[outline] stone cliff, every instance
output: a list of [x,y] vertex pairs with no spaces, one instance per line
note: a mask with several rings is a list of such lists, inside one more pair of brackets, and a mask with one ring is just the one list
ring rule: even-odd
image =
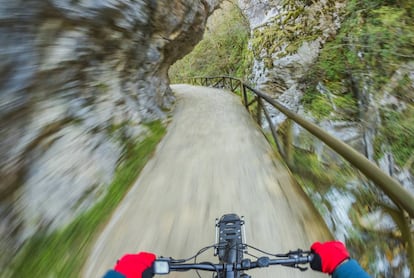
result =
[[148,0],[130,1],[126,0],[80,1],[58,0],[18,0],[14,1],[1,1],[0,10],[0,93],[1,132],[0,153],[0,245],[3,261],[28,238],[40,230],[51,230],[66,224],[101,197],[112,178],[116,167],[120,162],[125,142],[142,139],[148,131],[143,124],[148,121],[166,118],[166,112],[174,102],[167,74],[169,66],[189,52],[202,38],[207,18],[219,5],[220,0],[194,0],[164,1]]
[[[293,110],[319,125],[330,133],[351,145],[397,180],[410,191],[414,193],[414,140],[414,115],[413,96],[414,86],[413,25],[414,5],[412,1],[361,1],[345,0],[339,1],[323,0],[317,1],[295,0],[238,0],[239,5],[250,22],[251,32],[250,48],[254,54],[254,65],[250,81],[263,91],[271,95]],[[293,144],[298,153],[295,157],[294,168],[311,198],[320,210],[336,238],[346,241],[354,254],[374,276],[389,277],[410,277],[409,265],[414,272],[413,239],[412,234],[395,235],[411,228],[402,214],[379,190],[351,169],[328,148],[297,126],[293,125]],[[286,118],[277,111],[272,110],[273,122],[283,130],[290,128]],[[394,235],[377,236],[393,230]],[[331,165],[341,165],[336,168]]]

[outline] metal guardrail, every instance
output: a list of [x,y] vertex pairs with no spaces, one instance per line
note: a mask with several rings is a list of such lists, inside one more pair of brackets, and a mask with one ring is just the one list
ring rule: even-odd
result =
[[[261,112],[263,111],[278,149],[285,158],[289,155],[284,152],[278,139],[275,127],[272,122],[268,111],[263,102],[263,100],[277,109],[299,125],[303,127],[330,147],[358,169],[368,178],[384,191],[396,205],[405,210],[414,219],[414,196],[397,181],[384,172],[375,164],[351,147],[342,141],[337,139],[316,125],[288,109],[278,102],[273,99],[269,96],[259,91],[244,83],[242,80],[228,76],[219,76],[217,77],[197,77],[187,78],[191,83],[206,86],[218,87],[223,88],[227,88],[234,92],[239,89],[246,109],[250,112],[249,106],[256,104],[256,119],[261,126],[262,115]],[[247,92],[249,91],[256,97],[249,99]]]

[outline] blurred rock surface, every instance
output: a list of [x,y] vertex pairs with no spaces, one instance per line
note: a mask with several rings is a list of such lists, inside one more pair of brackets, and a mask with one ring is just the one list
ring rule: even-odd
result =
[[20,0],[10,1],[0,0],[0,132],[0,247],[2,251],[0,265],[4,264],[25,240],[39,231],[50,231],[68,223],[77,215],[95,203],[104,193],[123,154],[125,140],[136,140],[143,137],[147,131],[142,122],[166,118],[165,112],[174,102],[167,74],[169,66],[189,52],[202,37],[208,16],[218,7],[220,0],[140,0],[136,1],[118,0],[83,0],[79,1],[59,0]]

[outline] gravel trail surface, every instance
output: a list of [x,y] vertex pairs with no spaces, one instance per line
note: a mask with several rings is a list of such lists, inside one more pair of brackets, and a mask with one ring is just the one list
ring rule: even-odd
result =
[[[275,253],[281,253],[299,248],[308,249],[311,243],[316,240],[323,241],[331,238],[326,226],[298,185],[294,182],[285,166],[279,161],[257,125],[250,117],[238,97],[227,91],[188,85],[172,85],[178,101],[167,134],[159,145],[154,156],[144,169],[136,182],[116,211],[96,242],[83,271],[83,277],[102,277],[105,272],[112,267],[118,258],[125,253],[134,253],[140,250],[150,251],[160,255],[181,258],[190,257],[203,247],[214,243],[215,239],[214,223],[216,217],[232,212],[245,216],[247,244]],[[301,272],[295,269],[276,266],[271,268],[251,271],[248,273],[254,277],[328,277],[313,271]],[[196,272],[172,273],[167,277],[196,277]],[[216,261],[210,249],[205,256],[201,256],[199,262],[208,259]],[[202,277],[211,277],[211,273],[202,273]]]

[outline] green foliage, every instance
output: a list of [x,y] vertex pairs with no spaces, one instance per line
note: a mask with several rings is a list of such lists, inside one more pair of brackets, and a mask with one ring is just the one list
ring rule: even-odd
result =
[[[385,255],[390,262],[399,257],[403,257],[408,253],[408,258],[412,258],[413,254],[413,239],[410,230],[410,224],[407,220],[405,214],[401,211],[393,207],[389,206],[388,201],[384,203],[378,190],[370,185],[350,164],[339,158],[325,161],[325,163],[321,163],[319,158],[311,151],[306,151],[295,148],[293,170],[296,179],[303,188],[313,198],[313,203],[322,215],[329,216],[333,206],[340,205],[335,203],[331,203],[325,199],[324,194],[334,189],[354,197],[356,200],[349,211],[345,211],[348,215],[353,224],[352,230],[347,232],[346,243],[350,252],[368,272],[376,277],[383,277],[382,273],[378,273],[377,264],[373,263],[378,260],[377,256],[378,252]],[[378,229],[369,229],[369,226],[362,224],[361,219],[368,214],[379,209],[386,214],[391,215],[401,234],[397,233],[379,232]],[[398,269],[392,269],[393,273],[399,273],[403,270]],[[349,186],[357,180],[362,184]],[[391,275],[394,277],[400,277],[400,275]],[[332,224],[335,230],[335,222]]]
[[313,99],[311,104],[313,109],[316,111],[317,111],[316,116],[319,119],[327,118],[333,110],[330,103],[326,96],[320,95],[320,94]]
[[[378,156],[382,153],[381,147],[383,143],[389,144],[394,155],[397,164],[402,167],[407,163],[409,159],[412,159],[414,147],[414,106],[410,105],[406,112],[401,114],[393,110],[384,110],[382,113],[383,124],[380,131],[381,131],[375,143],[375,149]],[[411,165],[411,171],[414,173],[413,165]]]
[[[414,58],[414,23],[412,11],[413,6],[412,1],[392,1],[350,0],[347,5],[345,18],[338,33],[334,39],[325,44],[317,62],[308,73],[306,80],[307,90],[303,101],[307,110],[315,114],[317,118],[328,114],[322,106],[323,102],[319,94],[315,93],[318,82],[322,82],[327,89],[337,96],[333,100],[341,112],[338,116],[346,118],[358,116],[357,99],[352,99],[361,95],[361,91],[367,89],[374,95],[383,92],[383,87],[390,82],[391,78],[402,64]],[[413,94],[410,86],[410,81],[405,78],[393,93],[400,98],[409,100]]]
[[338,96],[333,99],[334,102],[339,111],[343,111],[343,115],[342,118],[353,117],[357,117],[358,115],[358,104],[356,99],[350,94],[343,94],[345,95]]
[[169,74],[172,82],[179,82],[181,78],[195,76],[213,76],[224,75],[235,76],[243,78],[250,74],[253,57],[252,53],[248,48],[248,42],[250,34],[249,24],[242,14],[240,10],[235,4],[225,6],[225,11],[217,11],[212,16],[207,27],[208,29],[205,34],[203,39],[194,49],[191,53],[175,63],[170,69]]
[[300,176],[302,181],[306,184],[313,185],[313,189],[322,192],[329,190],[330,187],[335,186],[341,188],[345,187],[346,183],[353,179],[355,176],[355,170],[346,162],[338,157],[337,156],[338,161],[328,161],[325,163],[321,162],[321,158],[316,155],[315,153],[298,149],[295,149],[293,157],[294,157],[293,170],[296,175]]
[[397,86],[395,88],[392,93],[400,99],[404,100],[404,101],[409,103],[413,101],[414,99],[414,83],[411,79],[408,74],[405,74],[398,82]]
[[403,62],[409,57],[414,58],[413,52],[412,50],[414,46],[414,34],[412,20],[406,16],[406,11],[398,8],[390,7],[382,7],[372,11],[372,16],[367,19],[367,23],[364,29],[360,39],[372,49],[372,51],[365,51],[370,54],[367,58],[368,65],[382,70],[376,74],[385,74],[388,76],[392,75],[398,66],[398,62]]
[[165,133],[165,127],[159,122],[154,122],[148,125],[151,131],[151,135],[142,141],[134,144],[131,148],[126,151],[123,161],[119,166],[117,170],[113,181],[106,196],[91,209],[83,214],[72,223],[64,229],[50,234],[38,234],[27,243],[15,261],[12,265],[13,272],[12,277],[20,278],[31,277],[78,277],[89,250],[97,233],[108,219],[112,212],[120,202],[143,168],[151,156],[156,146]]
[[331,47],[336,49],[332,51],[322,51],[319,59],[316,65],[316,69],[320,75],[323,79],[329,80],[329,83],[341,81],[345,77],[347,68],[346,67],[347,64],[345,59],[349,56],[343,54],[342,48],[336,46],[340,43],[338,37],[335,41],[327,45],[327,48]]
[[311,86],[304,94],[302,98],[302,104],[306,110],[311,111],[312,111],[312,115],[317,118],[316,119],[320,120],[326,118],[330,116],[331,112],[333,112],[333,108],[328,98],[317,90]]
[[[323,3],[319,3],[323,8],[314,14],[307,7],[316,3],[318,1],[310,0],[306,1],[292,0],[285,0],[281,2],[283,10],[264,26],[261,26],[254,30],[252,38],[252,47],[255,57],[259,59],[274,57],[275,55],[280,58],[297,52],[304,42],[316,40],[323,32],[314,26],[319,26],[319,16],[323,13],[329,12],[333,5],[334,1],[327,1]],[[263,50],[266,50],[266,57],[263,57]]]
[[[414,175],[414,108],[412,104],[414,93],[413,83],[408,73],[404,73],[407,65],[414,60],[414,1],[380,0],[350,0],[347,4],[345,16],[338,34],[325,44],[318,59],[305,78],[306,89],[302,102],[306,110],[310,111],[318,119],[332,117],[332,113],[328,113],[332,100],[337,109],[334,117],[353,118],[358,119],[360,108],[362,115],[368,107],[363,107],[364,103],[358,104],[358,97],[364,94],[369,94],[376,99],[382,99],[385,91],[404,101],[408,107],[403,111],[398,111],[390,104],[383,104],[381,112],[381,127],[378,131],[374,146],[377,159],[383,155],[384,150],[392,151],[397,165],[408,168]],[[408,253],[408,260],[413,261],[413,244],[408,229],[410,224],[403,223],[404,213],[388,211],[381,204],[381,193],[374,189],[364,191],[359,188],[352,192],[357,199],[350,213],[356,233],[348,235],[347,245],[365,269],[379,277],[383,277],[376,268],[377,253],[365,250],[378,250],[391,262],[397,257],[405,257]],[[336,187],[338,182],[330,180],[332,170],[331,165],[316,166],[311,154],[307,154],[308,158],[302,155],[295,155],[295,172],[300,178],[302,185],[307,187],[307,191],[325,192],[330,183]],[[380,233],[376,230],[370,231],[360,225],[361,217],[378,209],[392,216],[402,235]],[[331,93],[330,100],[318,91],[318,84],[323,84]],[[353,176],[351,172],[345,173],[341,169],[337,170],[350,180],[363,178]],[[402,270],[390,263],[390,272],[398,273]],[[399,267],[406,265],[403,261]],[[363,187],[370,188],[368,183]],[[397,273],[391,276],[400,277]]]

